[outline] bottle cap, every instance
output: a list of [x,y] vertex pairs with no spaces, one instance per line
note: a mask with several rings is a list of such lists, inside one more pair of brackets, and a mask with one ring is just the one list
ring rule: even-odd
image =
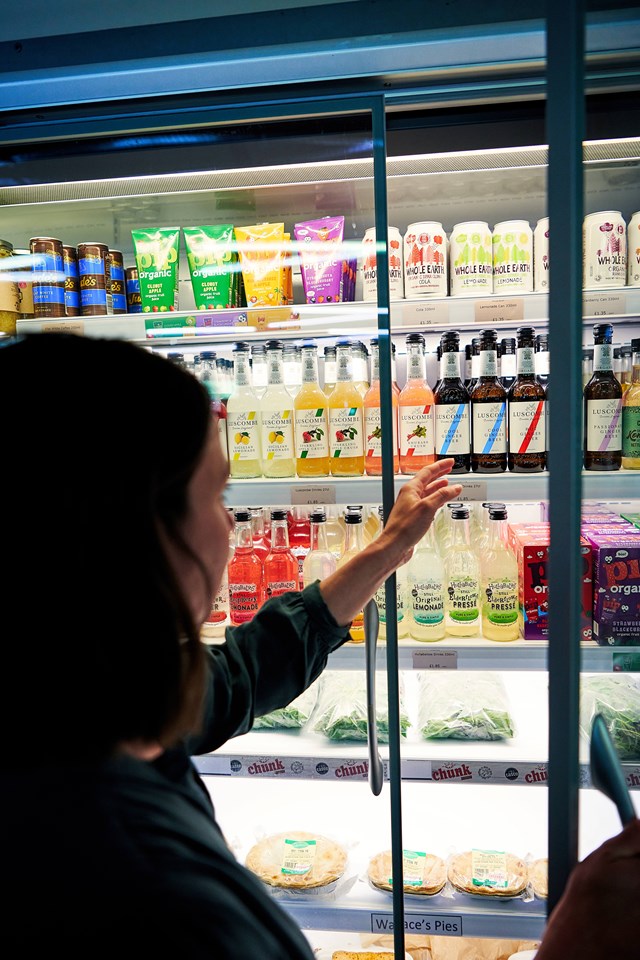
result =
[[635,353],[640,352],[640,338],[636,338],[631,340],[631,349],[632,353]]
[[507,520],[507,512],[506,508],[500,507],[491,507],[489,510],[489,518],[492,520]]
[[279,340],[268,340],[265,345],[267,351],[272,350],[283,350],[283,341]]
[[425,342],[424,336],[418,333],[413,333],[406,336],[406,342],[408,345],[412,344],[416,344],[424,346]]
[[233,515],[236,522],[246,522],[251,519],[249,511],[243,509],[241,510],[236,510]]
[[518,328],[516,332],[518,339],[524,338],[528,338],[535,339],[536,335],[535,328],[528,326],[524,326]]
[[362,515],[361,508],[346,508],[344,519],[346,524],[356,524],[362,522]]
[[287,511],[284,509],[272,509],[270,515],[272,520],[278,520],[278,521],[287,519]]
[[462,502],[449,502],[447,505],[448,509],[452,510],[459,509],[463,509],[464,507],[464,503]]
[[469,519],[469,510],[466,508],[458,508],[451,511],[453,512],[451,514],[452,519]]
[[211,361],[215,360],[217,356],[215,351],[202,351],[200,355],[200,360],[206,360]]
[[233,352],[248,351],[250,350],[250,346],[248,342],[235,342],[233,346]]
[[318,523],[319,522],[326,522],[326,515],[325,510],[317,507],[313,507],[315,508],[309,513],[309,521]]

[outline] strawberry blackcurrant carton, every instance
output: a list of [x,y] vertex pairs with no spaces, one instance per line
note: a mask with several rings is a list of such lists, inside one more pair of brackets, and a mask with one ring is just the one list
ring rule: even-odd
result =
[[604,535],[594,533],[589,536],[592,550],[594,578],[593,613],[593,625],[594,639],[601,645],[640,645],[640,534]]

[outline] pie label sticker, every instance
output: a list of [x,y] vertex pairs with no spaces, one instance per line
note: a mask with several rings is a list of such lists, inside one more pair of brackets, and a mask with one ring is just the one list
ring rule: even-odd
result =
[[316,853],[317,845],[316,840],[299,840],[285,839],[281,871],[282,874],[294,875],[302,875],[307,874],[312,870]]

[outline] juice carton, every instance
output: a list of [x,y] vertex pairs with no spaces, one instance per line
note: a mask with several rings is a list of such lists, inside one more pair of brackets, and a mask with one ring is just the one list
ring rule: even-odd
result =
[[626,513],[621,516],[627,520],[637,528],[640,528],[640,513]]
[[594,579],[593,630],[596,641],[601,645],[640,645],[640,537],[612,536],[594,534],[590,537],[592,548]]

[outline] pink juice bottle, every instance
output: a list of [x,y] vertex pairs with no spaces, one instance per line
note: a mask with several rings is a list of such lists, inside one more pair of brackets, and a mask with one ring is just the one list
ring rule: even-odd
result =
[[251,515],[248,510],[236,510],[234,514],[235,534],[234,550],[228,566],[228,580],[230,619],[232,625],[236,626],[251,620],[261,605],[263,596],[263,565],[254,548],[252,532]]
[[311,543],[310,521],[306,512],[299,507],[295,507],[288,514],[288,534],[291,551],[296,558],[298,563],[299,579],[299,588],[302,589],[304,584],[303,571],[303,566],[304,560],[310,549]]
[[300,580],[298,560],[291,550],[289,543],[287,513],[286,509],[272,509],[271,514],[271,548],[264,562],[264,590],[266,599],[280,595],[286,592],[299,589]]

